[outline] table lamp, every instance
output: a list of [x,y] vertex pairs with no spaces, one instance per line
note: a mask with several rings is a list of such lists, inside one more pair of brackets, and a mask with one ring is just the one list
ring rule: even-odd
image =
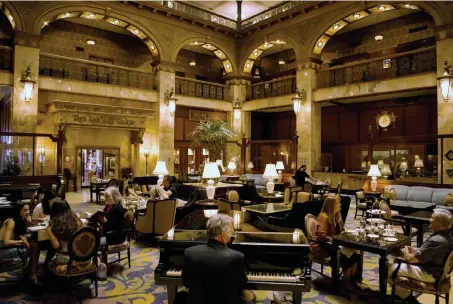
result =
[[381,175],[380,171],[379,170],[378,165],[372,165],[371,164],[370,169],[367,175],[371,177],[372,178],[371,185],[372,191],[375,192],[377,187],[377,177],[380,177]]
[[221,176],[218,168],[217,163],[211,162],[207,163],[205,163],[203,172],[202,177],[204,179],[208,179],[208,185],[206,189],[208,199],[214,199],[215,190],[214,183],[214,178],[220,178]]
[[159,179],[158,180],[157,184],[160,185],[162,184],[164,175],[168,174],[168,171],[166,167],[166,163],[163,161],[157,161],[156,167],[155,168],[153,172],[153,174],[157,174]]
[[384,165],[384,160],[381,159],[380,161],[379,159],[377,165],[379,169],[382,169]]
[[248,166],[249,171],[252,171],[254,169],[254,165],[252,161],[249,162],[247,168]]
[[419,176],[421,175],[421,168],[425,167],[424,166],[422,159],[419,158],[415,160],[414,166],[416,169],[416,175]]
[[384,164],[383,168],[380,171],[384,178],[387,179],[388,179],[389,174],[390,175],[392,175],[392,172],[390,168],[389,164]]
[[281,183],[282,181],[283,176],[282,175],[282,171],[280,170],[284,170],[284,166],[283,161],[277,161],[275,166],[278,171],[278,182]]
[[263,177],[268,179],[269,180],[267,184],[267,192],[270,194],[272,194],[274,190],[275,182],[274,184],[274,179],[278,177],[278,173],[277,172],[274,164],[266,164],[265,173],[264,171]]
[[235,169],[236,171],[236,163],[232,161],[230,161],[228,165],[228,170],[229,168],[231,175],[234,171]]
[[401,177],[405,176],[407,172],[408,168],[408,164],[407,163],[406,158],[402,158],[401,161],[400,167],[399,167],[402,173],[401,172]]

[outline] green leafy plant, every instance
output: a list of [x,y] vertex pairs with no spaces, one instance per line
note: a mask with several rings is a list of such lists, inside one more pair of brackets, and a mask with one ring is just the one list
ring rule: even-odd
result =
[[201,147],[201,146],[209,151],[210,160],[213,161],[220,159],[221,152],[226,148],[227,141],[235,137],[235,133],[230,130],[227,126],[226,122],[219,120],[210,120],[206,121],[201,121],[191,134],[192,138],[191,145],[194,147]]
[[6,176],[15,176],[20,175],[22,170],[21,169],[19,165],[19,160],[17,156],[8,156],[5,161],[4,169],[1,175]]

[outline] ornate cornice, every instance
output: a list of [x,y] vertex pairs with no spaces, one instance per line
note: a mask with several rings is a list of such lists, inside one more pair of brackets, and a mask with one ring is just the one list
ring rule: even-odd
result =
[[316,70],[320,69],[321,64],[318,60],[311,58],[307,61],[303,61],[297,62],[297,70],[299,71],[307,69],[312,69]]
[[40,47],[41,35],[33,34],[20,31],[16,31],[15,34],[15,44],[18,45],[26,46],[31,47],[38,48]]
[[447,23],[449,24],[445,24],[434,27],[434,30],[436,34],[436,40],[439,40],[451,38],[453,37],[453,23]]

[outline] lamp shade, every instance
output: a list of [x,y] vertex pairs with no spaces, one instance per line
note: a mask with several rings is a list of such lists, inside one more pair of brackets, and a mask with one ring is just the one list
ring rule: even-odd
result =
[[390,168],[389,164],[384,164],[383,168],[381,169],[381,173],[383,176],[387,176],[392,175],[392,172]]
[[371,164],[370,169],[367,175],[371,177],[379,177],[381,176],[381,172],[379,170],[378,165],[372,165]]
[[234,170],[236,169],[236,163],[232,161],[230,161],[228,165],[228,169],[233,171]]
[[419,158],[415,160],[414,167],[417,168],[423,168],[424,166],[422,159]]
[[408,170],[408,166],[407,161],[402,161],[399,168],[400,168],[401,171],[406,171]]
[[205,163],[203,172],[202,177],[208,179],[219,178],[221,177],[217,164],[213,162],[208,162],[210,163]]
[[168,171],[166,167],[166,163],[163,161],[157,161],[156,167],[155,168],[153,172],[153,174],[162,175],[168,174]]
[[283,161],[277,161],[275,167],[277,170],[284,170],[284,166]]
[[273,164],[266,164],[265,173],[264,171],[263,177],[266,178],[270,179],[274,179],[278,177],[278,174],[276,170],[276,166]]
[[381,159],[382,160],[378,160],[377,166],[380,168],[382,168],[384,165],[384,161]]
[[248,169],[250,170],[254,168],[254,166],[253,162],[250,161],[248,164]]
[[361,164],[361,168],[366,168],[367,166],[366,161],[362,161]]

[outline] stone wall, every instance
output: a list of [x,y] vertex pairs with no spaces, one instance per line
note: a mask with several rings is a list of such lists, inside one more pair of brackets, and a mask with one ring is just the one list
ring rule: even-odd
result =
[[[152,56],[148,48],[137,38],[128,34],[122,34],[104,30],[100,28],[96,28],[62,20],[59,20],[42,29],[42,37],[40,51],[43,53],[48,53],[75,58],[89,60],[91,55],[98,58],[113,59],[113,64],[123,66],[134,68],[144,68],[151,69]],[[95,40],[95,45],[88,45],[86,42],[87,38]],[[84,51],[77,51],[75,47],[82,47]]]

